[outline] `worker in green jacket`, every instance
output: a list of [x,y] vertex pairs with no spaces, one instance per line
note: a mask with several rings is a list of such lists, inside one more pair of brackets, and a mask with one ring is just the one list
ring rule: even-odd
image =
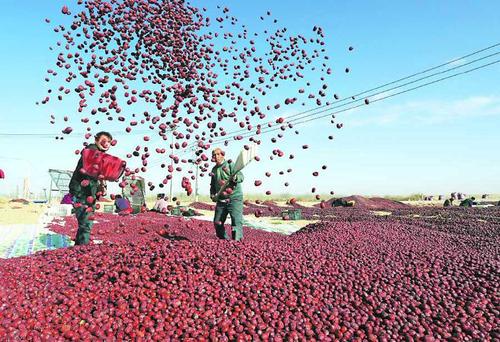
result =
[[[233,175],[234,164],[227,162],[224,157],[224,152],[219,148],[215,148],[212,153],[212,159],[216,164],[213,168],[211,174],[210,194],[212,199],[216,204],[214,219],[214,224],[216,232],[216,236],[221,239],[228,239],[224,226],[228,213],[231,217],[232,235],[232,239],[239,241],[243,238],[243,230],[242,226],[243,220],[243,195],[241,185],[244,179],[243,173],[239,172]],[[217,197],[220,189],[229,181],[228,188]]]
[[[98,197],[106,195],[106,185],[104,181],[92,177],[82,172],[83,164],[83,155],[79,160],[75,170],[70,181],[69,187],[69,191],[73,196],[74,210],[78,223],[78,228],[75,240],[75,245],[84,245],[89,243],[91,230],[93,223],[91,218],[94,214]],[[108,151],[111,146],[112,137],[110,133],[106,132],[98,132],[95,137],[95,143],[91,144],[86,147],[88,149],[98,150],[102,152]]]
[[478,204],[475,201],[475,197],[470,197],[472,198],[468,198],[462,201],[459,206],[462,207],[472,207]]

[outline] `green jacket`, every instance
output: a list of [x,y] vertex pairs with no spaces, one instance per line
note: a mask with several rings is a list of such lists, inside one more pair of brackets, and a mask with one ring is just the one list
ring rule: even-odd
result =
[[460,204],[459,206],[464,207],[473,207],[471,206],[478,204],[471,199],[469,198],[467,199],[463,200]]
[[[224,161],[222,165],[217,165],[213,167],[212,172],[210,190],[210,195],[212,196],[216,195],[221,188],[220,180],[228,181],[229,177],[233,172],[234,164]],[[226,199],[228,198],[238,200],[243,200],[243,194],[241,184],[243,182],[244,178],[243,174],[239,171],[235,176],[234,182],[229,187],[233,189],[233,193],[228,196],[221,195],[219,199]]]
[[[69,191],[72,195],[77,196],[91,196],[95,197],[98,189],[98,180],[94,178],[84,174],[79,171],[83,166],[83,157],[80,158],[70,181],[69,186]],[[89,180],[89,186],[83,188],[80,183],[84,180]],[[96,144],[90,144],[86,148],[95,150],[99,150]]]

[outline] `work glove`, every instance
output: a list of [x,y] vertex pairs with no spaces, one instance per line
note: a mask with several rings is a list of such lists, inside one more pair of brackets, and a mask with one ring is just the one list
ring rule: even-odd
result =
[[104,182],[100,182],[98,186],[97,190],[100,194],[100,196],[106,196],[107,194],[107,184]]
[[238,180],[238,178],[237,174],[234,174],[229,177],[229,182],[236,184]]

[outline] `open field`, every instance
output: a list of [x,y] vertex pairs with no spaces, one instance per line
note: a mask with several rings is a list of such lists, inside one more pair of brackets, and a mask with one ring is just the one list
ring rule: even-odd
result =
[[[224,335],[231,339],[301,340],[305,339],[340,340],[380,338],[390,340],[417,339],[493,340],[499,338],[497,301],[500,259],[500,208],[452,208],[412,207],[389,210],[368,210],[352,208],[318,208],[309,206],[302,209],[305,221],[293,222],[303,227],[289,236],[245,227],[243,243],[215,240],[210,210],[198,210],[204,217],[186,218],[150,213],[127,216],[98,213],[91,237],[102,244],[66,248],[0,261],[2,284],[0,288],[0,336],[9,339],[150,339],[154,337],[163,340],[193,338],[199,340]],[[72,216],[54,220],[49,227],[52,232],[73,237],[76,230],[76,220]],[[276,216],[284,207],[270,204],[259,221],[277,226],[289,224]],[[247,206],[247,218],[258,219],[251,213],[261,206]]]
[[15,202],[10,202],[5,198],[0,200],[0,225],[15,224],[32,224],[37,223],[41,214],[46,210],[47,206],[43,204],[34,204],[32,203],[26,204]]

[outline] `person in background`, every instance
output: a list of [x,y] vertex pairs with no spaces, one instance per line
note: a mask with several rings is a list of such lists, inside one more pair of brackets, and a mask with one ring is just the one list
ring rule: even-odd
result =
[[468,198],[462,201],[459,206],[464,207],[471,207],[478,204],[475,201],[475,197],[470,197],[472,198]]
[[350,201],[345,200],[345,199],[340,198],[338,199],[334,199],[336,200],[332,201],[332,207],[352,207],[355,205],[355,201],[354,200]]
[[128,199],[122,197],[122,196],[118,194],[116,195],[115,196],[115,212],[121,214],[131,214],[133,210]]
[[70,193],[66,193],[68,194],[65,194],[60,203],[61,204],[73,204],[73,197]]
[[[210,197],[216,204],[214,219],[214,224],[216,232],[216,236],[220,239],[228,239],[224,226],[228,213],[231,217],[232,235],[233,240],[240,241],[243,237],[243,230],[242,226],[243,220],[243,194],[241,184],[245,178],[241,172],[233,174],[234,164],[227,162],[224,157],[224,152],[219,148],[215,148],[212,153],[212,159],[216,164],[213,168],[211,174]],[[229,181],[228,189],[222,192],[218,198],[217,195],[221,189]]]
[[153,209],[152,207],[151,211],[156,212],[162,213],[166,213],[168,205],[168,203],[165,198],[165,194],[163,193],[161,193],[157,195],[157,199],[155,203]]
[[[69,184],[69,191],[73,197],[73,201],[75,209],[75,213],[78,223],[78,228],[75,240],[75,245],[84,245],[89,243],[91,229],[93,225],[92,217],[95,211],[95,206],[99,197],[106,195],[106,185],[105,181],[94,178],[82,172],[83,164],[83,155],[78,162]],[[109,132],[103,132],[96,133],[94,143],[87,146],[86,149],[98,150],[102,152],[108,151],[111,146],[112,136]]]

